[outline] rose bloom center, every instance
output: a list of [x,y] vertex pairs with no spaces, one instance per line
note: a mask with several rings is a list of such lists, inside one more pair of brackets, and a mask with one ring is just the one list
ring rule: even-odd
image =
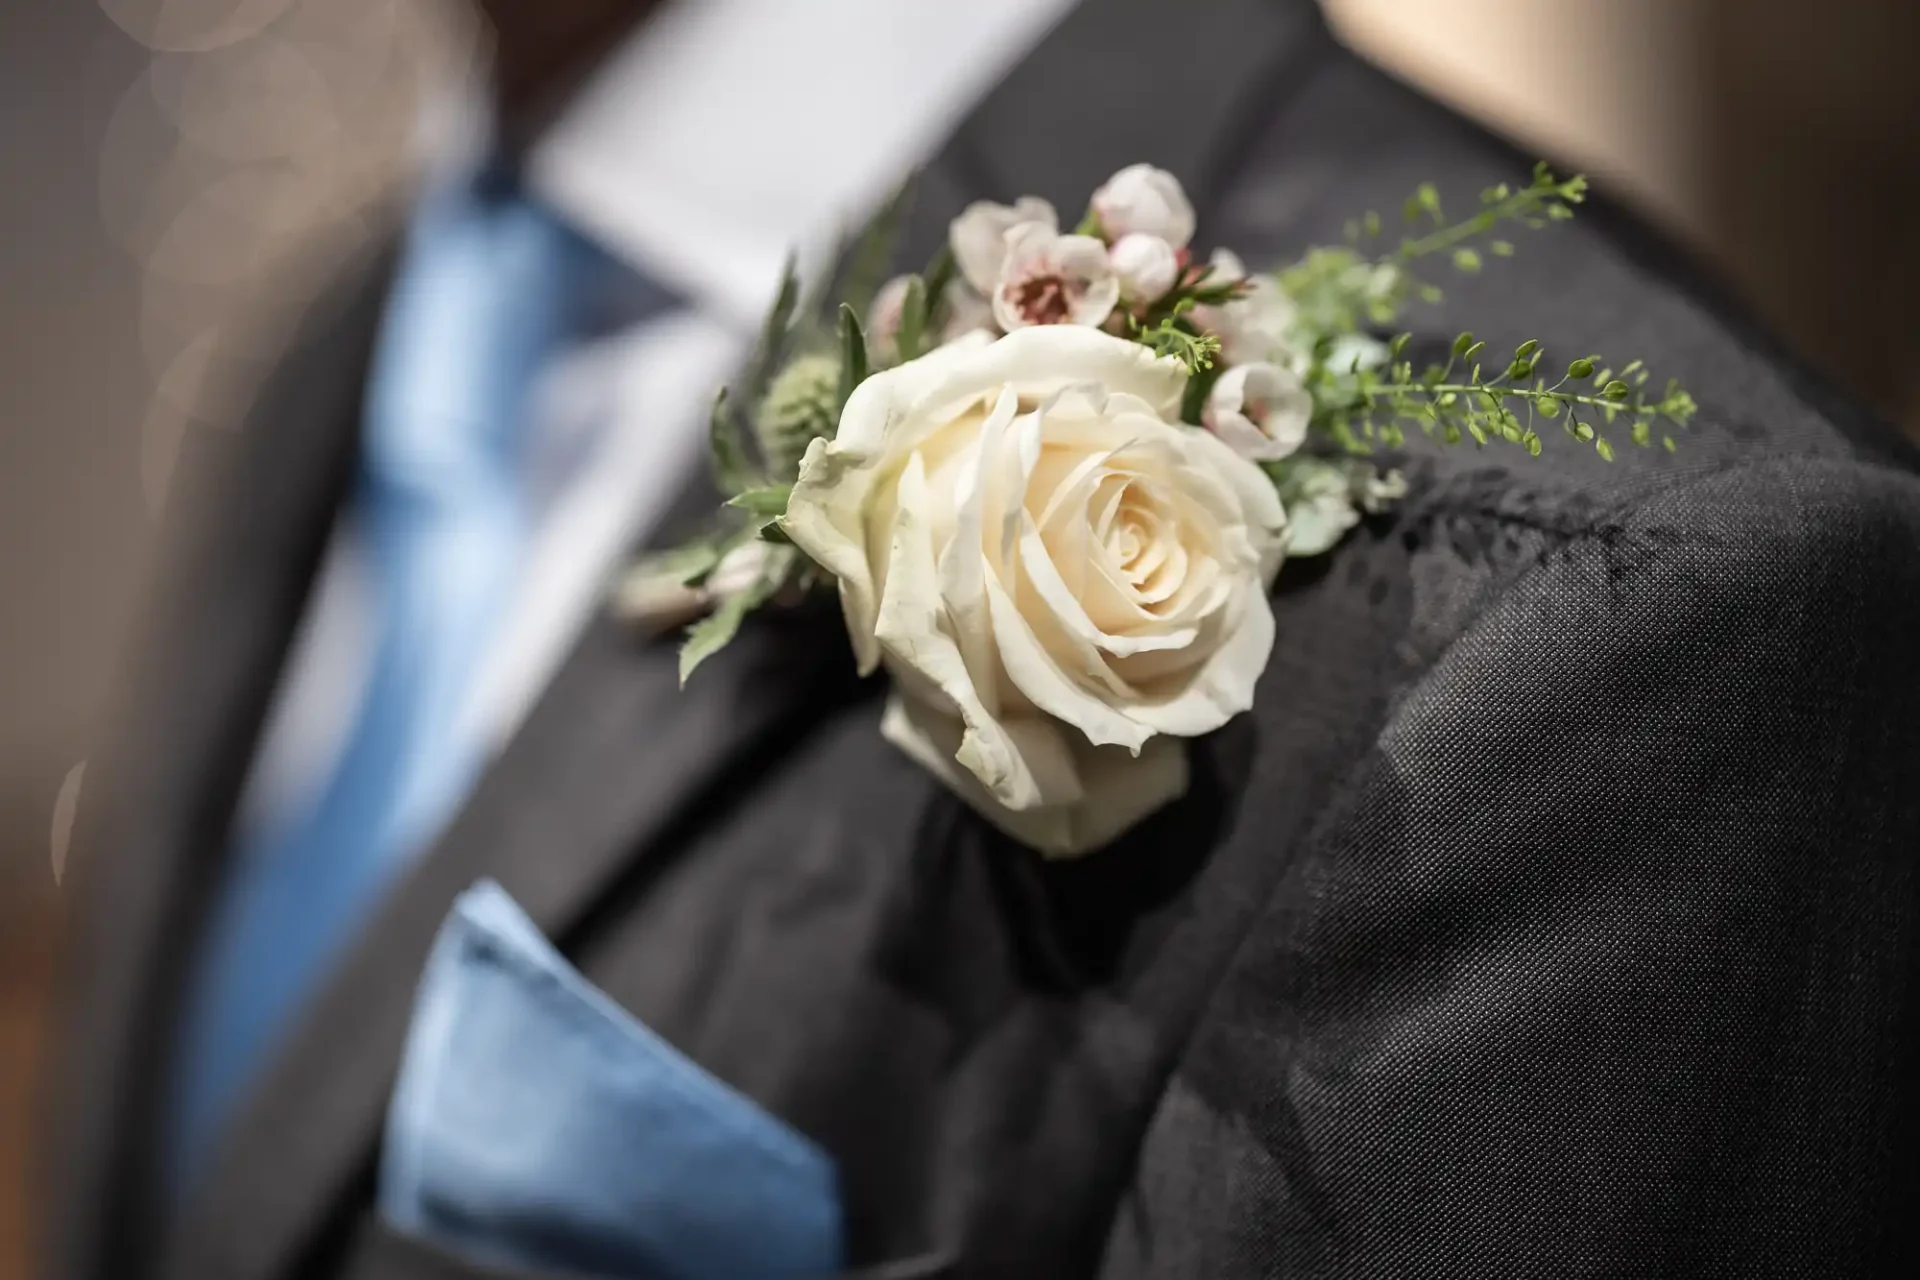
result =
[[1186,568],[1184,550],[1170,551],[1181,543],[1172,526],[1174,518],[1150,488],[1136,480],[1123,481],[1111,510],[1110,525],[1099,531],[1115,566],[1123,573],[1144,607],[1155,613],[1171,593]]

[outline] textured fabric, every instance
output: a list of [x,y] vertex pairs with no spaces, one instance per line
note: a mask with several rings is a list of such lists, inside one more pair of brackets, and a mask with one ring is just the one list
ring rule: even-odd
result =
[[443,818],[480,764],[482,741],[455,733],[462,700],[509,591],[524,527],[519,455],[521,407],[537,365],[561,332],[595,258],[579,238],[532,205],[487,184],[460,184],[430,198],[419,215],[389,309],[367,405],[359,509],[376,571],[379,640],[356,722],[328,783],[306,813],[285,814],[239,853],[206,943],[181,1055],[172,1157],[175,1182],[183,1190],[197,1173],[216,1129],[273,1041],[278,1024],[314,981],[393,870]]
[[[1917,1015],[1920,704],[1910,641],[1920,620],[1920,489],[1892,435],[1776,350],[1672,253],[1601,199],[1409,317],[1421,352],[1469,327],[1493,344],[1538,337],[1557,355],[1655,356],[1703,405],[1677,456],[1626,448],[1612,467],[1560,436],[1537,462],[1503,448],[1416,453],[1409,500],[1275,585],[1279,642],[1252,711],[1196,745],[1194,792],[1107,849],[1070,864],[1042,863],[998,836],[878,737],[879,690],[854,682],[834,609],[762,617],[681,692],[672,647],[595,625],[433,856],[421,862],[315,1002],[204,1195],[161,1248],[144,1249],[134,1194],[77,1201],[74,1240],[102,1240],[59,1280],[437,1280],[487,1271],[393,1244],[374,1214],[372,1169],[414,982],[449,905],[477,876],[495,876],[589,981],[685,1055],[829,1152],[839,1169],[849,1268],[946,1255],[960,1278],[1741,1276],[1904,1280],[1920,1270],[1920,1020]],[[1526,175],[1531,160],[1362,66],[1330,42],[1305,5],[1233,0],[1204,5],[1209,60],[1169,58],[1153,0],[1092,0],[956,134],[914,209],[914,262],[965,201],[1039,191],[1064,202],[1130,160],[1165,163],[1190,183],[1208,234],[1273,263],[1432,179],[1450,200]],[[135,1151],[142,1113],[133,1105],[88,1130],[94,1148]],[[1086,85],[1146,83],[1164,92],[1097,95]]]
[[840,1222],[832,1160],[805,1139],[689,1061],[585,982],[550,946],[523,912],[499,886],[483,882],[458,900],[424,972],[388,1124],[380,1186],[380,1212],[398,1230],[485,1262],[591,1274],[686,1280],[722,1276],[746,1280],[828,1276],[839,1270]]

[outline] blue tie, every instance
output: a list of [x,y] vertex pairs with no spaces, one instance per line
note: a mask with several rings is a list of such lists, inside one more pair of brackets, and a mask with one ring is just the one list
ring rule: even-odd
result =
[[482,763],[482,743],[457,740],[456,722],[477,666],[504,612],[527,525],[520,484],[520,431],[529,385],[539,364],[574,321],[582,286],[603,259],[568,229],[498,180],[464,184],[431,194],[416,215],[379,339],[366,405],[357,508],[371,545],[379,609],[377,648],[359,713],[332,776],[311,809],[241,847],[210,922],[180,1044],[169,1149],[175,1190],[189,1188],[216,1135],[279,1033],[390,877],[447,819]]

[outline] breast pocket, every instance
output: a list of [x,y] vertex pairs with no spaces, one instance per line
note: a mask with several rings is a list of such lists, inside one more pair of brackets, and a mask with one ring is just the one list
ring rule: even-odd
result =
[[[781,1280],[836,1275],[843,1266],[837,1173],[832,1159],[802,1134],[686,1057],[593,986],[557,953],[503,890],[487,882],[460,897],[441,932],[421,982],[397,1088],[389,1108],[378,1204],[391,1235],[413,1248],[377,1236],[375,1257],[434,1276],[560,1276],[615,1280]],[[456,1256],[495,1266],[496,1272],[459,1270]]]

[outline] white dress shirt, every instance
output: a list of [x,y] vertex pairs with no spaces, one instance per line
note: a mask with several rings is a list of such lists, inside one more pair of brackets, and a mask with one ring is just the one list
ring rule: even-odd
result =
[[[678,0],[617,49],[528,158],[527,180],[534,194],[643,275],[669,286],[689,305],[556,358],[533,392],[529,484],[534,516],[507,619],[484,660],[460,728],[497,750],[513,732],[603,598],[621,557],[660,515],[701,456],[710,396],[743,361],[788,251],[817,267],[845,229],[865,219],[909,169],[929,156],[953,125],[1073,4],[1063,0]],[[350,520],[338,531],[308,606],[240,806],[240,834],[284,820],[317,798],[357,717],[377,635],[370,570]],[[444,152],[476,129],[435,129]]]

